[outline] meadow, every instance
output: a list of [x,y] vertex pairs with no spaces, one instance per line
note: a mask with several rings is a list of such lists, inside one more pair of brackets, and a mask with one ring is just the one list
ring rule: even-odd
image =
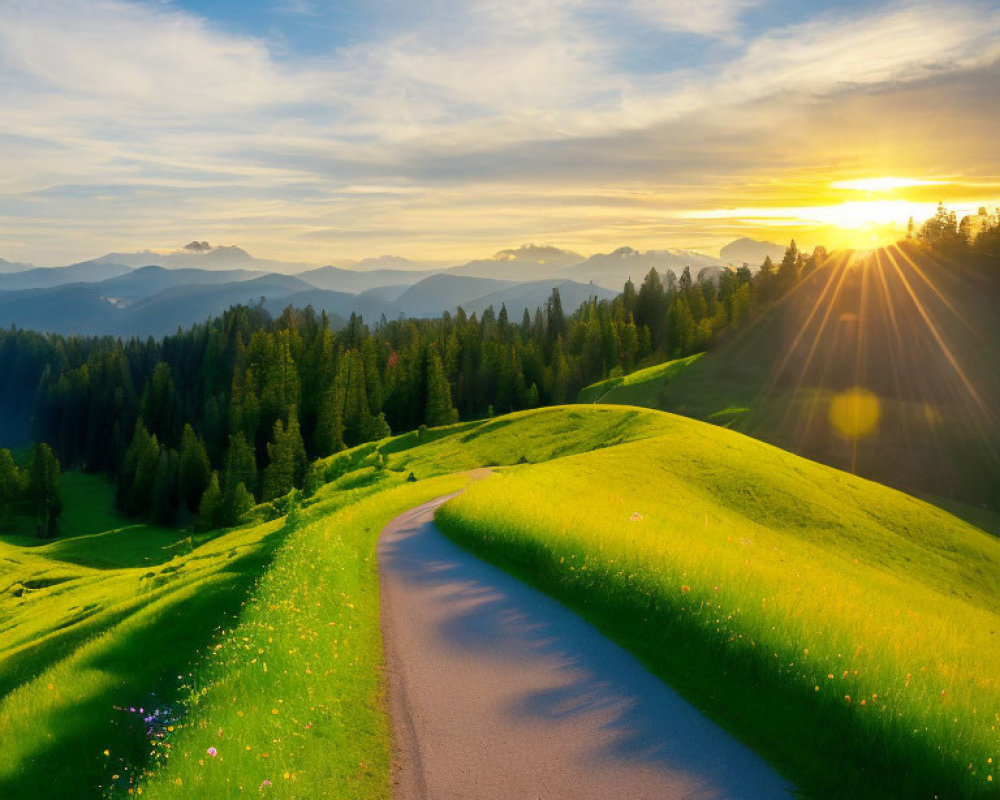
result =
[[308,500],[294,495],[275,505],[257,507],[254,520],[236,529],[198,534],[144,525],[120,518],[112,511],[112,490],[101,477],[68,473],[62,477],[67,504],[62,539],[44,543],[17,534],[0,538],[0,768],[0,796],[7,798],[166,796],[227,796],[262,791],[284,796],[388,797],[388,726],[380,701],[382,652],[378,623],[378,586],[373,550],[382,526],[407,508],[461,487],[472,468],[541,461],[662,433],[666,416],[641,410],[572,408],[540,410],[413,433],[354,448],[316,465],[327,482]]
[[995,797],[1000,753],[1000,541],[920,500],[705,423],[664,415],[670,431],[653,439],[511,470],[478,483],[438,511],[438,522],[449,536],[564,601],[641,658],[648,667],[783,770],[811,797]]

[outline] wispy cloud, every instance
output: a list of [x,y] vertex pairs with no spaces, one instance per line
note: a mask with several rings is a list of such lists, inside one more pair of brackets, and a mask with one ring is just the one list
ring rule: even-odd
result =
[[720,36],[729,34],[737,27],[741,14],[749,8],[760,5],[760,0],[629,0],[626,7],[645,21],[669,31],[689,32],[706,36]]
[[[411,246],[415,255],[443,255],[478,242],[488,249],[534,237],[580,248],[605,236],[683,245],[670,237],[700,235],[686,209],[755,207],[768,198],[787,205],[787,181],[800,180],[818,165],[845,175],[845,141],[852,140],[853,159],[897,168],[914,137],[888,145],[870,132],[892,129],[893,120],[927,119],[927,98],[953,96],[970,75],[982,76],[979,113],[920,141],[927,176],[957,172],[945,151],[952,140],[997,119],[996,61],[1000,56],[1000,19],[995,3],[897,3],[862,12],[827,12],[806,21],[769,29],[746,28],[750,0],[628,0],[434,0],[418,5],[379,1],[387,21],[352,43],[333,42],[317,56],[293,58],[266,39],[235,34],[168,3],[72,0],[4,0],[0,24],[0,82],[7,100],[0,128],[5,163],[0,178],[0,256],[53,260],[107,246],[166,246],[178,239],[236,240],[291,257],[320,259],[337,252],[354,256]],[[725,39],[723,56],[709,48],[678,60],[666,46],[678,36]],[[663,59],[634,70],[628,58],[638,38],[663,35]],[[976,178],[997,179],[1000,167],[984,146]],[[867,139],[829,115],[832,102],[856,125],[871,126]],[[275,6],[296,14],[323,13],[314,3],[289,0]],[[875,94],[894,110],[879,115]]]

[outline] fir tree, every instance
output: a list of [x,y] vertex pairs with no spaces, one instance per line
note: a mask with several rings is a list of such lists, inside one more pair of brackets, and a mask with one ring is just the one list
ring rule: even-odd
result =
[[458,421],[458,411],[453,407],[450,387],[436,348],[431,347],[428,354],[427,371],[427,386],[426,425],[435,427],[449,424]]
[[286,434],[284,425],[280,419],[274,423],[272,439],[267,448],[269,459],[269,463],[263,474],[263,497],[265,501],[273,500],[286,494],[294,488],[295,468],[295,455]]
[[225,458],[222,483],[227,493],[239,484],[243,484],[244,488],[252,494],[255,493],[258,478],[256,461],[254,451],[241,431],[230,436],[230,442]]
[[209,530],[218,526],[222,513],[222,496],[217,472],[213,472],[200,502],[196,523],[196,527],[201,530]]
[[58,533],[57,521],[62,511],[62,504],[59,491],[60,465],[48,444],[40,443],[35,445],[29,470],[27,497],[36,515],[38,536],[43,539],[54,538]]
[[181,439],[178,470],[178,490],[181,499],[192,513],[197,512],[201,498],[207,486],[211,473],[211,467],[205,446],[190,424],[185,424]]

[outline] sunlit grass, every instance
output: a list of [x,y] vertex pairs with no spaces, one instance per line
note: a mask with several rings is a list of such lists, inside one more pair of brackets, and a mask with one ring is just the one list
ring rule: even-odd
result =
[[[378,635],[377,576],[372,555],[382,525],[405,508],[457,488],[466,478],[428,479],[483,466],[542,460],[663,433],[665,416],[636,409],[567,408],[541,410],[412,433],[357,448],[319,465],[333,480],[300,506],[293,517],[200,534],[135,524],[113,513],[111,487],[95,476],[64,475],[68,495],[65,537],[44,544],[20,535],[0,540],[0,798],[126,797],[128,792],[211,797],[261,789],[291,796],[386,797],[388,726],[377,697],[381,644]],[[321,655],[323,670],[315,670],[314,653]],[[311,631],[323,634],[310,649]]]
[[[18,546],[13,536],[0,545],[0,742],[0,798],[32,798],[99,797],[103,787],[128,784],[149,755],[143,715],[170,707],[178,697],[177,674],[187,668],[220,624],[237,612],[253,578],[263,569],[281,528],[280,520],[217,534],[204,542],[185,541],[183,534],[129,524],[109,515],[114,531],[63,540],[39,547]],[[76,511],[98,520],[111,496],[110,487],[93,483],[87,503]],[[86,566],[76,562],[113,563],[117,551],[125,564],[146,561],[143,567]],[[60,552],[67,552],[72,561],[59,560]],[[96,536],[101,546],[87,546]]]
[[0,798],[143,796],[178,798],[274,794],[277,797],[388,797],[388,725],[382,699],[375,542],[384,523],[413,505],[459,488],[476,466],[500,466],[508,473],[479,483],[441,516],[449,532],[576,606],[724,724],[762,750],[799,783],[824,797],[978,796],[997,759],[1000,544],[973,528],[912,498],[716,428],[657,412],[599,405],[546,409],[412,433],[359,447],[319,464],[331,481],[287,518],[189,538],[188,533],[123,524],[110,510],[108,489],[79,513],[94,520],[74,537],[39,546],[9,536],[0,545]]
[[438,520],[452,537],[524,576],[582,611],[720,721],[768,755],[807,791],[823,797],[995,797],[1000,730],[1000,542],[940,510],[895,491],[813,463],[739,435],[688,420],[671,418],[675,430],[658,438],[507,472],[478,484],[439,511]]
[[277,797],[385,798],[390,795],[388,724],[383,705],[382,661],[375,548],[381,527],[406,509],[460,488],[468,480],[460,475],[394,487],[303,524],[289,536],[234,627],[221,633],[205,662],[190,677],[183,721],[155,744],[160,765],[143,784],[144,795],[153,798],[228,797],[243,793]]
[[668,382],[683,372],[702,357],[705,353],[699,353],[694,355],[645,368],[620,377],[611,378],[589,385],[580,391],[577,402],[582,403],[626,404],[653,407],[660,405],[662,401],[662,392]]

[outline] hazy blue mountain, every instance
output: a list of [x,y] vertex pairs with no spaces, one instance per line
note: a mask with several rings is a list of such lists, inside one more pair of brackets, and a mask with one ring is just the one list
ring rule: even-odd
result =
[[738,266],[746,263],[752,267],[759,267],[764,261],[766,256],[770,256],[773,261],[780,261],[784,254],[786,247],[772,242],[757,240],[747,237],[742,237],[723,247],[720,251],[720,257],[726,263]]
[[0,291],[46,288],[75,283],[95,283],[131,272],[131,267],[119,263],[105,262],[85,262],[64,267],[48,268],[34,268],[0,276]]
[[106,296],[124,300],[150,296],[170,288],[184,286],[220,285],[230,283],[238,283],[265,277],[267,273],[245,270],[212,270],[183,268],[169,269],[158,266],[148,266],[135,269],[126,274],[103,281],[101,285]]
[[453,309],[496,291],[517,286],[516,282],[477,277],[457,275],[447,273],[430,276],[410,287],[397,298],[395,304],[407,316],[422,317],[436,316],[448,309]]
[[405,284],[393,284],[395,285],[381,286],[365,290],[357,294],[363,297],[375,297],[385,301],[393,302],[397,300],[401,294],[407,290],[409,286]]
[[273,315],[278,315],[289,305],[302,310],[310,305],[317,312],[326,311],[331,320],[331,327],[338,328],[344,324],[352,313],[359,314],[367,323],[376,324],[384,313],[389,320],[399,316],[399,309],[391,302],[377,296],[364,294],[355,294],[310,288],[310,289],[279,298],[269,298],[264,307]]
[[36,268],[33,264],[15,262],[11,262],[0,257],[0,274],[20,272]]
[[312,265],[305,263],[256,258],[238,246],[221,246],[204,250],[195,251],[183,249],[164,254],[146,250],[133,253],[110,253],[86,263],[115,263],[135,267],[155,265],[170,268],[221,269],[247,269],[263,272],[296,273],[309,269]]
[[505,287],[461,304],[463,308],[469,314],[474,312],[480,315],[487,307],[492,306],[498,314],[502,304],[506,306],[510,321],[520,323],[526,308],[532,316],[537,308],[543,309],[554,288],[559,288],[562,307],[568,315],[593,296],[599,299],[612,299],[619,293],[595,285],[585,284],[569,280],[543,280]]
[[518,248],[501,250],[489,258],[477,260],[447,270],[447,274],[522,282],[531,281],[562,275],[565,270],[584,261],[584,257],[576,253],[549,246],[525,245]]
[[632,280],[637,289],[648,272],[654,267],[661,276],[670,271],[679,276],[685,267],[690,267],[693,278],[705,267],[722,266],[720,260],[697,252],[676,249],[658,250],[641,252],[626,246],[607,254],[596,254],[580,264],[566,269],[564,276],[580,282],[590,282],[607,289],[620,292],[628,279]]
[[257,302],[262,297],[276,300],[309,291],[309,285],[290,276],[272,274],[254,279],[211,285],[186,283],[169,287],[146,296],[124,296],[120,282],[80,283],[44,288],[0,292],[0,326],[14,325],[40,331],[68,334],[94,334],[161,336],[203,321],[237,303]]
[[328,266],[299,273],[295,276],[319,289],[340,292],[359,293],[370,289],[393,285],[401,285],[410,286],[433,274],[437,274],[434,270],[414,271],[410,270],[382,269],[366,271],[339,268],[334,266]]
[[172,287],[124,308],[116,333],[133,333],[161,335],[202,322],[237,303],[248,304],[258,302],[262,297],[272,302],[311,290],[310,286],[292,276],[270,274],[259,278],[216,285],[188,285]]
[[417,271],[427,273],[444,269],[454,265],[454,261],[430,260],[414,260],[392,255],[381,255],[383,256],[365,258],[358,261],[344,262],[346,267],[356,271],[396,270],[410,272]]

